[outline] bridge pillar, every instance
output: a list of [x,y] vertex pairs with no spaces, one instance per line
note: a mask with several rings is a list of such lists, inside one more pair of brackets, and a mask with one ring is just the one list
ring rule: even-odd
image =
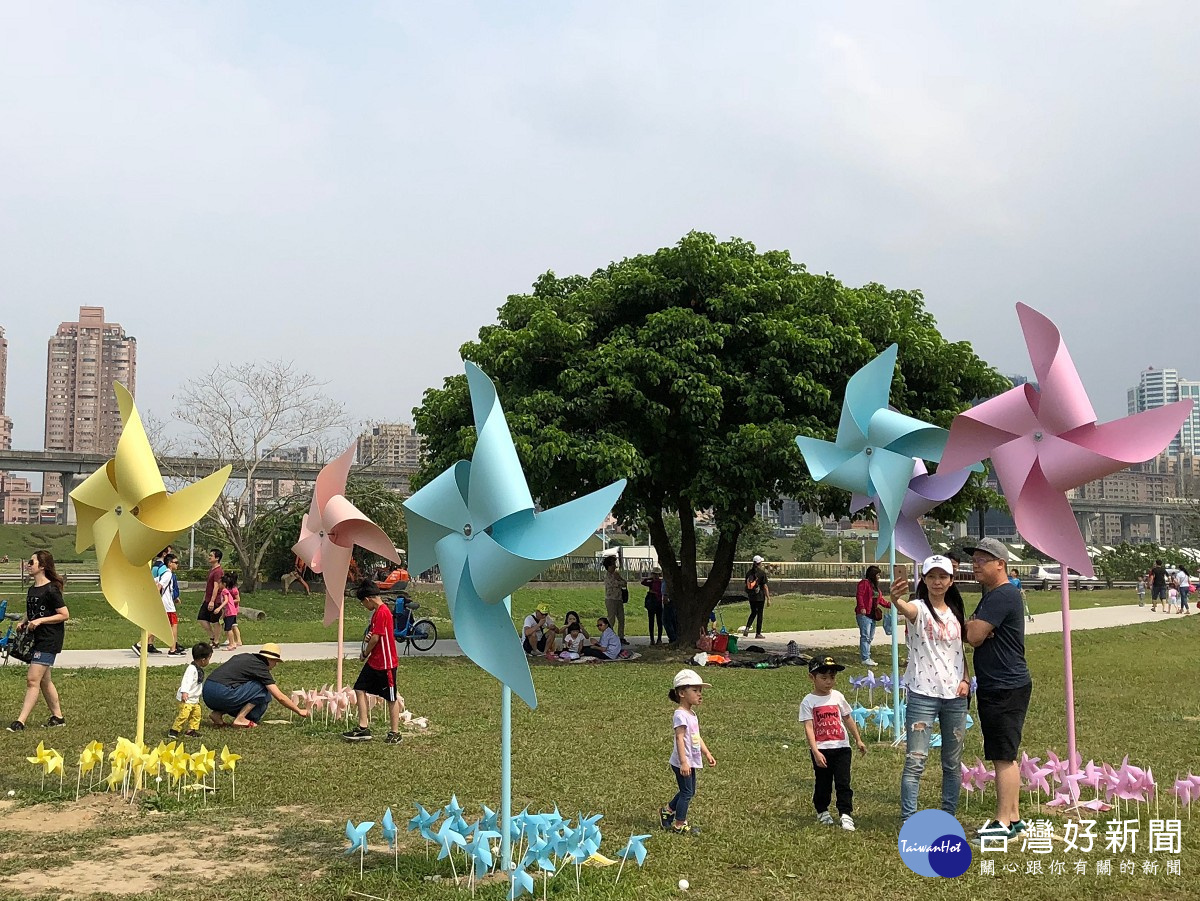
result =
[[1120,527],[1121,541],[1124,543],[1130,543],[1132,539],[1132,515],[1124,513],[1120,515]]
[[1086,545],[1090,545],[1094,544],[1093,529],[1093,517],[1091,513],[1078,512],[1076,517],[1083,540]]
[[1150,517],[1150,528],[1152,541],[1157,545],[1161,545],[1163,533],[1162,524],[1162,516],[1159,514],[1152,514]]
[[63,472],[59,474],[63,492],[63,497],[57,515],[57,522],[61,525],[73,525],[77,523],[74,506],[70,499],[70,493],[89,476],[74,472]]

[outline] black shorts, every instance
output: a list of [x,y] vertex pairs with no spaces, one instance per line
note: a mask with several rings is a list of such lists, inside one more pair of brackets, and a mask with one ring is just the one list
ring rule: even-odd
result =
[[983,736],[984,758],[989,761],[1017,761],[1023,728],[1031,696],[1032,682],[1022,687],[1011,689],[978,689],[976,695],[981,731]]
[[1168,596],[1167,588],[1165,586],[1161,587],[1153,587],[1152,589],[1151,596],[1153,601],[1160,601],[1158,600],[1166,601]]
[[196,618],[199,621],[209,623],[221,623],[221,616],[208,608],[207,602],[201,604],[201,607]]
[[[548,635],[545,632],[541,633],[536,646],[536,651],[543,653],[546,649]],[[531,645],[528,636],[523,640],[523,648],[526,654],[530,654],[534,653],[534,649]]]
[[375,669],[368,665],[364,665],[353,687],[355,691],[359,691],[378,696],[389,702],[396,701],[395,677],[397,673],[394,667],[391,671]]

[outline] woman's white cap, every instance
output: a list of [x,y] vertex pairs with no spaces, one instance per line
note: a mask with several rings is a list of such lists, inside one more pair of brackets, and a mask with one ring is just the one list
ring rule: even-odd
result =
[[700,676],[693,669],[682,669],[675,675],[672,688],[677,689],[684,687],[694,686],[703,687],[711,687],[710,684],[702,681]]
[[924,560],[921,567],[922,575],[926,575],[933,569],[939,569],[950,575],[954,575],[954,565],[948,558],[942,555],[932,555]]

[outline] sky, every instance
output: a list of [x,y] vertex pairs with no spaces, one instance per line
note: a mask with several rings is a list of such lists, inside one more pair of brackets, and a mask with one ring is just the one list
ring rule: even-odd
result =
[[42,448],[47,338],[82,305],[97,305],[138,339],[138,403],[143,412],[167,420],[180,383],[226,361],[289,359],[322,380],[353,421],[409,421],[425,389],[462,370],[457,350],[542,272],[581,273],[674,243],[693,228],[779,250],[846,283],[921,290],[947,339],[971,341],[979,355],[1006,374],[1030,372],[1013,304],[1023,300],[1059,322],[1101,420],[1125,414],[1125,391],[1148,365],[1200,379],[1192,335],[1197,317],[1200,108],[1199,4],[1188,2],[928,3],[654,2],[263,2],[0,3],[0,322],[9,341],[8,411],[17,449]]

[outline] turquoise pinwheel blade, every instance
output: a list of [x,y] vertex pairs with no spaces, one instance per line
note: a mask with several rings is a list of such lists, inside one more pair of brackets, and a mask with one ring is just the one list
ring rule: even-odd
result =
[[534,883],[532,875],[522,868],[519,868],[512,871],[512,879],[508,898],[512,901],[524,894],[533,894]]
[[375,826],[375,822],[364,822],[355,826],[348,819],[346,829],[346,834],[351,843],[349,848],[343,853],[348,854],[361,850],[364,854],[368,851],[367,838],[367,833]]
[[397,839],[397,828],[390,807],[385,810],[385,813],[381,821],[381,826],[385,840],[388,842],[389,847],[394,847]]
[[856,453],[867,442],[872,419],[876,411],[887,408],[898,352],[898,345],[892,344],[876,357],[858,370],[847,382],[836,442],[838,446]]
[[884,407],[872,416],[866,444],[884,448],[909,457],[915,457],[936,462],[940,460],[949,437],[949,431],[915,418]]
[[906,454],[901,454],[876,447],[869,458],[870,492],[876,503],[879,526],[878,544],[885,546],[891,542],[896,522],[900,515],[913,470],[913,458]]
[[806,436],[797,436],[795,441],[803,456],[806,465],[814,481],[824,482],[830,474],[858,456],[856,452],[846,450],[831,442]]
[[436,544],[448,534],[462,533],[464,526],[471,524],[471,517],[465,501],[466,487],[470,476],[471,464],[466,461],[458,461],[403,502],[409,534],[409,563],[412,572],[422,572],[438,563],[435,551]]
[[466,502],[478,521],[484,528],[518,511],[533,509],[533,502],[493,381],[477,366],[467,360],[465,366],[478,438],[472,461],[472,476]]
[[[457,641],[462,652],[477,665],[506,685],[532,709],[536,709],[537,701],[529,666],[520,639],[513,625],[508,605],[504,603],[487,604],[479,595],[472,581],[469,545],[476,543],[466,541],[457,535],[448,535],[437,544],[437,553]],[[490,541],[484,533],[478,537]]]
[[605,519],[624,489],[625,479],[543,512],[523,511],[498,522],[492,527],[490,536],[486,533],[476,536],[468,550],[472,578],[477,591],[484,600],[494,602],[511,594],[544,569],[547,564],[579,548]]

